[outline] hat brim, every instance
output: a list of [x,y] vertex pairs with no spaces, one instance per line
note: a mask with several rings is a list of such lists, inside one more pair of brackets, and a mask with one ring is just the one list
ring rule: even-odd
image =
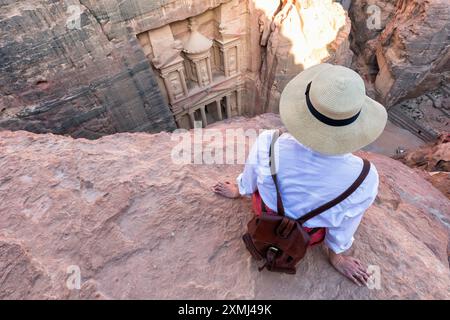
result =
[[329,155],[338,155],[353,152],[360,149],[374,141],[384,130],[387,120],[387,113],[385,108],[379,103],[367,96],[361,110],[361,112],[356,121],[348,125],[339,127],[331,126],[321,122],[313,116],[307,107],[305,93],[308,83],[312,81],[317,74],[323,72],[332,67],[332,65],[324,63],[312,67],[305,70],[288,83],[281,95],[280,104],[280,115],[281,119],[289,133],[301,143],[317,152]]

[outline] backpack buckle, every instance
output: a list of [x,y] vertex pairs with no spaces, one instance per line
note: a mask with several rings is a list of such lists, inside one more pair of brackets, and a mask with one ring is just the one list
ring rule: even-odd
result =
[[273,246],[272,246],[268,248],[268,250],[273,251],[274,254],[277,254],[280,250],[277,248]]
[[275,262],[275,259],[280,249],[277,248],[273,246],[270,246],[267,250],[265,260],[266,260],[263,266],[258,268],[258,269],[260,272],[265,268],[272,270],[273,267]]

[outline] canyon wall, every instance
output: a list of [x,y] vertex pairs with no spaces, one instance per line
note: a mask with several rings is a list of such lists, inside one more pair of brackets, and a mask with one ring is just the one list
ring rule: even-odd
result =
[[[175,128],[174,121],[158,89],[156,80],[145,57],[142,53],[135,36],[126,36],[127,31],[124,27],[121,36],[105,31],[105,21],[100,13],[91,9],[91,3],[84,1],[19,1],[1,0],[0,5],[0,91],[0,127],[14,130],[23,129],[35,132],[51,132],[71,135],[77,137],[96,138],[102,135],[127,131],[143,131],[156,132]],[[76,25],[77,21],[70,18],[79,9],[81,14],[80,26]]]
[[355,53],[353,67],[365,78],[369,94],[388,108],[391,120],[415,133],[425,140],[434,140],[440,132],[450,131],[450,89],[448,85],[450,77],[450,8],[447,0],[428,1],[424,0],[382,0],[353,0],[349,14],[352,20],[352,48]]

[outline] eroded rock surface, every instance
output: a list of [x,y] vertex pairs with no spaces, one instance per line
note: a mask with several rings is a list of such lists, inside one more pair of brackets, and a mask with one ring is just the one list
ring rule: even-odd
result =
[[[39,133],[46,132],[69,134],[75,137],[95,138],[112,133],[136,131],[157,132],[176,128],[173,117],[159,90],[156,78],[136,38],[136,31],[131,27],[133,18],[146,14],[153,24],[160,22],[160,3],[153,1],[129,1],[122,3],[115,1],[52,1],[48,0],[32,1],[1,0],[0,6],[0,128],[15,130],[21,129]],[[174,9],[174,1],[169,1],[168,15],[173,11],[180,12],[183,8]],[[200,11],[198,4],[194,10]]]
[[[170,134],[121,133],[92,141],[48,134],[38,135],[22,131],[2,131],[0,138],[0,298],[81,298],[85,299],[132,298],[262,298],[273,299],[418,298],[422,299],[449,298],[450,275],[447,257],[449,201],[428,182],[402,163],[383,156],[367,153],[363,154],[375,164],[380,174],[380,191],[374,205],[368,210],[356,235],[353,253],[367,264],[379,266],[381,271],[381,289],[359,288],[338,274],[328,263],[321,248],[314,248],[301,263],[295,276],[258,272],[257,265],[246,251],[240,238],[251,215],[250,199],[228,200],[211,193],[210,187],[219,179],[234,179],[242,169],[242,165],[173,164],[170,152],[180,141]],[[212,126],[222,132],[231,128],[255,129],[281,127],[280,119],[271,113],[250,119],[238,118]],[[81,270],[81,290],[69,290],[73,272],[75,265]],[[232,146],[229,140],[221,147],[221,139],[204,144],[218,146],[225,151]]]
[[430,1],[420,0],[409,1],[399,0],[386,1],[370,0],[357,0],[352,2],[350,13],[353,23],[353,48],[360,56],[359,66],[366,64],[369,68],[367,80],[374,81],[377,97],[390,107],[404,99],[416,97],[433,90],[448,81],[449,71],[448,61],[449,57],[449,40],[447,36],[450,28],[450,11],[447,0]]
[[390,108],[389,112],[391,120],[397,124],[405,128],[423,140],[429,142],[435,141],[441,133],[450,131],[450,86],[444,85],[434,90],[415,98],[405,100],[397,104]]
[[352,20],[352,49],[355,53],[352,67],[358,71],[366,81],[368,94],[385,105],[389,110],[391,121],[409,130],[425,141],[433,141],[443,131],[449,131],[449,89],[448,84],[450,75],[449,58],[450,41],[448,37],[450,29],[450,9],[446,0],[431,1],[421,0],[406,1],[402,0],[354,0],[349,10],[349,14]]
[[450,199],[450,134],[446,133],[441,135],[434,143],[425,145],[417,149],[399,155],[394,157],[409,166],[420,170],[422,175],[434,185],[438,189],[441,191]]

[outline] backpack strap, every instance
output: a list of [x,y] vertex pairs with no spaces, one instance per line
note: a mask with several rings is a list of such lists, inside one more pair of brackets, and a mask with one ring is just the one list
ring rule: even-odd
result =
[[297,220],[301,224],[329,209],[338,204],[344,200],[352,194],[362,183],[365,179],[369,173],[371,164],[367,159],[363,159],[363,167],[361,172],[357,178],[351,186],[340,195],[334,199],[311,211]]
[[[362,159],[363,161],[363,167],[359,175],[352,185],[337,197],[334,199],[311,211],[300,218],[296,220],[301,224],[329,209],[338,204],[344,200],[348,197],[360,186],[367,176],[370,170],[371,163],[366,159]],[[273,134],[271,144],[269,151],[269,159],[271,174],[272,178],[274,182],[277,194],[277,211],[278,215],[285,216],[285,212],[277,179],[275,158],[275,154],[274,150],[275,146],[275,143],[279,137],[280,133],[277,129]]]
[[279,130],[276,130],[273,134],[271,144],[269,151],[269,162],[271,173],[272,178],[274,182],[277,194],[277,211],[278,215],[285,216],[285,212],[277,180],[276,168],[274,146],[275,148],[275,143],[277,140],[280,134]]

